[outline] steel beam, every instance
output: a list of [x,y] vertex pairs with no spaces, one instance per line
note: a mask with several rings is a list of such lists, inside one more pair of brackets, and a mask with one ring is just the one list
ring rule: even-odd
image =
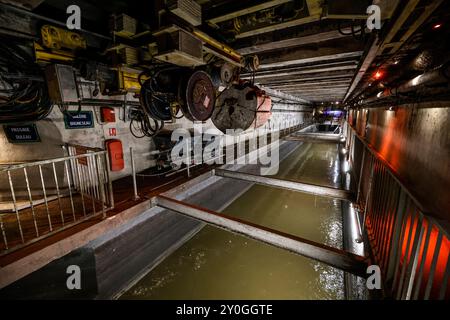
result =
[[367,263],[364,257],[308,240],[262,226],[247,222],[237,218],[228,216],[206,209],[163,196],[156,196],[153,200],[154,205],[195,219],[234,233],[245,236],[288,251],[299,255],[319,261],[342,270],[362,277],[366,277],[366,273]]
[[297,96],[292,95],[281,92],[272,88],[264,87],[265,86],[260,86],[261,90],[264,90],[269,96],[281,99],[286,101],[290,101],[305,105],[309,105],[312,103],[309,101],[301,98]]
[[261,11],[262,10],[285,3],[291,0],[272,0],[268,1],[253,5],[253,6],[240,9],[236,11],[228,11],[230,6],[230,5],[223,6],[228,12],[224,12],[220,15],[213,17],[209,18],[208,17],[206,21],[210,23],[215,24],[236,18],[242,16]]
[[[292,36],[288,38],[280,40],[267,42],[268,43],[255,44],[251,46],[246,47],[236,50],[240,53],[244,55],[255,54],[259,54],[263,52],[288,48],[298,46],[307,45],[315,43],[323,42],[329,40],[331,40],[348,37],[337,30],[332,30],[330,31],[320,32],[312,34],[301,36]],[[351,29],[344,29],[343,32],[351,32]],[[274,35],[280,32],[273,32]],[[277,36],[270,35],[274,38]]]
[[296,133],[292,136],[297,137],[305,136],[310,137],[326,137],[334,138],[338,138],[342,137],[338,134],[331,133],[317,132],[303,132],[301,133]]
[[337,138],[315,137],[301,136],[295,137],[297,136],[290,136],[283,138],[283,140],[292,141],[311,142],[339,142],[341,141]]
[[316,185],[293,181],[279,179],[266,177],[244,173],[225,170],[219,169],[215,169],[213,173],[217,176],[251,182],[271,187],[283,189],[326,197],[330,197],[336,199],[351,201],[354,199],[353,193],[350,191],[328,187]]
[[357,87],[364,76],[371,66],[378,54],[379,45],[378,44],[378,36],[375,36],[371,45],[363,61],[362,62],[360,67],[358,71],[355,75],[352,81],[352,83],[344,99],[344,102],[348,101],[347,100],[353,92]]
[[330,142],[338,143],[340,142],[340,138],[328,137],[322,137],[304,136],[288,136],[284,138],[283,139],[283,140],[290,141],[308,142],[317,143],[332,143]]
[[[323,68],[312,66],[307,69],[299,71],[286,70],[285,72],[280,72],[264,74],[256,74],[254,79],[261,80],[259,79],[269,78],[271,79],[276,78],[294,76],[297,78],[301,75],[319,75],[328,72],[335,72],[337,71],[342,72],[350,70],[353,70],[357,68],[356,63],[351,65],[339,66],[333,67]],[[243,76],[242,79],[249,79],[253,77],[249,75],[247,76]]]
[[259,70],[271,69],[296,66],[307,64],[319,63],[322,64],[328,60],[346,59],[351,60],[354,58],[360,58],[363,53],[361,45],[352,43],[346,46],[342,45],[341,46],[337,45],[335,46],[329,45],[321,47],[320,50],[317,48],[302,48],[302,47],[291,49],[287,49],[283,51],[276,51],[260,56],[261,64]]

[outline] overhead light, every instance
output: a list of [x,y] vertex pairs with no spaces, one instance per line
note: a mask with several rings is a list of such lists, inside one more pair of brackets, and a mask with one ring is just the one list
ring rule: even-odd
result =
[[374,78],[378,80],[382,78],[383,77],[383,73],[382,71],[378,71],[374,74]]
[[399,60],[395,60],[394,63],[394,65],[398,65],[399,64]]
[[438,23],[439,24],[435,24],[433,27],[433,29],[436,29],[434,30],[441,28],[442,26],[442,24]]
[[417,86],[418,85],[420,80],[422,77],[422,75],[420,75],[416,77],[412,80],[412,85],[415,86]]
[[380,91],[377,95],[378,98],[381,98],[382,97],[384,92],[382,91]]
[[391,106],[386,109],[389,111],[396,111],[397,109],[397,107],[395,106]]

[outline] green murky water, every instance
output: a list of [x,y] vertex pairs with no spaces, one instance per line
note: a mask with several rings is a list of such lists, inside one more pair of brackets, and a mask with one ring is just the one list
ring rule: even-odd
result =
[[[207,226],[150,272],[129,290],[122,295],[120,299],[344,299],[343,272],[323,264],[210,226]],[[339,248],[342,248],[342,223],[340,202],[336,200],[308,195],[260,186],[254,186],[227,208],[223,212],[255,223]],[[338,186],[339,176],[338,150],[335,144],[304,144],[281,163],[277,177],[330,186]]]

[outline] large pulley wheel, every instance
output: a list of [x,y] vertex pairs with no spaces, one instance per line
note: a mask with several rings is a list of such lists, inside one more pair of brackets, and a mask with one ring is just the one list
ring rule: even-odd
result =
[[250,128],[252,124],[255,120],[258,106],[257,103],[257,99],[255,89],[249,86],[243,87],[236,85],[234,85],[222,92],[219,98],[212,117],[212,121],[217,128],[225,134],[228,130],[240,130],[244,131]]
[[184,92],[184,102],[182,106],[182,112],[186,118],[192,121],[206,121],[211,117],[214,110],[216,95],[214,86],[211,79],[208,74],[203,71],[195,71],[189,78],[186,84]]

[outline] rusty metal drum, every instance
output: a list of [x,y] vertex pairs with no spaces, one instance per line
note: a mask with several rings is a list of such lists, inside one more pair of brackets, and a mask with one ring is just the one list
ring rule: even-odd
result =
[[181,96],[183,102],[181,108],[183,113],[186,118],[192,121],[207,121],[211,116],[214,110],[216,99],[216,93],[215,88],[209,75],[203,71],[195,71],[190,76],[187,81],[182,81]]
[[271,98],[257,87],[246,83],[232,86],[221,93],[218,99],[212,118],[214,125],[221,131],[225,133],[227,129],[240,130],[244,131],[250,128],[257,128],[263,126],[271,116],[271,109],[272,107]]

